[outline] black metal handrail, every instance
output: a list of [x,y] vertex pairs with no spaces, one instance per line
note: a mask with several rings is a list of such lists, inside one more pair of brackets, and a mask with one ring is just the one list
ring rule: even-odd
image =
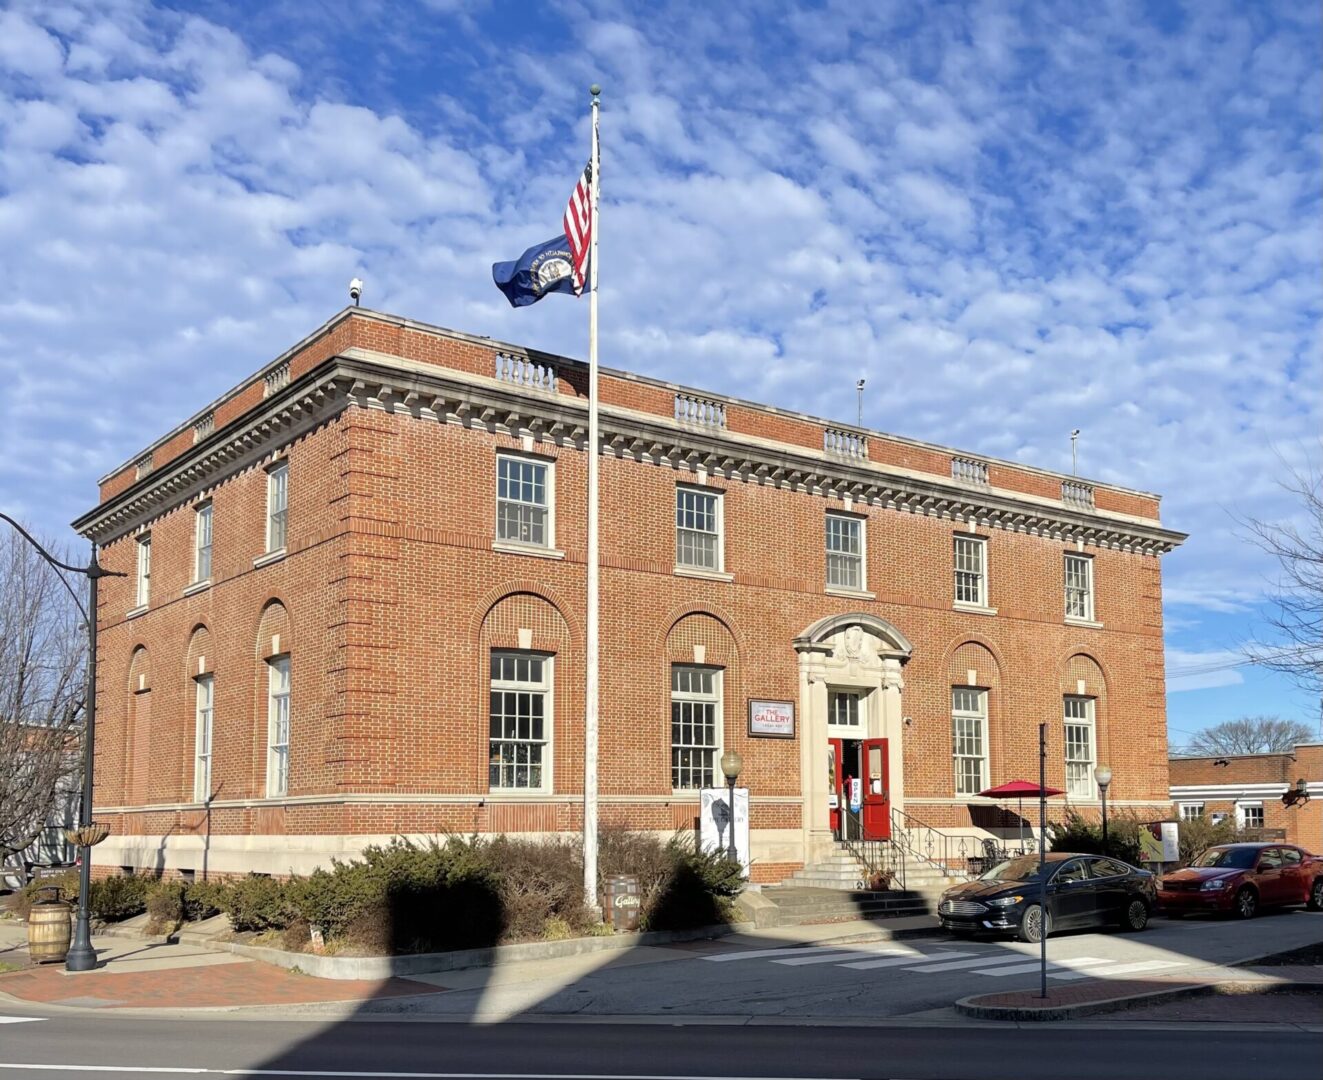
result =
[[937,869],[945,876],[964,876],[969,871],[970,838],[944,833],[901,809],[891,807],[891,843],[903,852]]

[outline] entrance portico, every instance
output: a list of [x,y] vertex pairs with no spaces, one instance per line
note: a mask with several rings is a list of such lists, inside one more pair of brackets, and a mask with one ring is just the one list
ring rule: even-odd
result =
[[903,690],[902,665],[911,657],[912,645],[898,629],[884,620],[862,612],[826,617],[807,628],[793,643],[799,659],[799,708],[803,726],[801,753],[803,844],[807,864],[828,856],[835,848],[831,801],[833,796],[831,739],[844,740],[851,744],[869,739],[888,739],[890,762],[888,784],[891,805],[900,808],[904,805]]

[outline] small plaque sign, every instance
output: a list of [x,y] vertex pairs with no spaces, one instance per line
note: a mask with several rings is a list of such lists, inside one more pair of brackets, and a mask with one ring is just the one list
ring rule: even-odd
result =
[[753,737],[794,739],[795,735],[795,715],[793,702],[750,699],[748,703],[748,734]]

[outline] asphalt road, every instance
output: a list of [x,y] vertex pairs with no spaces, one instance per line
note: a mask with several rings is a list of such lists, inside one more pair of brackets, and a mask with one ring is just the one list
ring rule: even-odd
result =
[[67,1015],[30,1023],[0,1025],[0,1076],[8,1080],[57,1078],[207,1076],[422,1080],[528,1077],[740,1078],[868,1078],[872,1080],[1109,1080],[1138,1075],[1174,1080],[1244,1080],[1251,1076],[1317,1076],[1319,1035],[1297,1030],[1252,1031],[1223,1026],[1189,1029],[1117,1024],[1036,1027],[928,1026],[856,1028],[722,1025],[688,1026],[551,1022],[480,1027],[463,1024],[373,1020],[326,1024],[245,1020],[161,1020]]
[[[426,980],[449,991],[428,997],[382,999],[362,1006],[361,1013],[433,1015],[489,1023],[505,1023],[529,1016],[668,1016],[691,1022],[729,1017],[854,1022],[943,1011],[964,996],[1039,986],[1038,947],[1007,941],[974,941],[942,938],[808,948],[742,944],[730,939],[428,976]],[[1092,979],[1182,976],[1323,940],[1323,914],[1299,911],[1267,915],[1246,923],[1217,919],[1156,920],[1141,934],[1098,932],[1065,934],[1049,940],[1050,985],[1069,985]]]

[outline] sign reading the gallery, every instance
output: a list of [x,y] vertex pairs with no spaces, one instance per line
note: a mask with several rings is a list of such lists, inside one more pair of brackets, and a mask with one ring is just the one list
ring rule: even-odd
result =
[[778,738],[793,739],[795,735],[795,715],[793,702],[750,699],[748,703],[748,734],[752,737]]

